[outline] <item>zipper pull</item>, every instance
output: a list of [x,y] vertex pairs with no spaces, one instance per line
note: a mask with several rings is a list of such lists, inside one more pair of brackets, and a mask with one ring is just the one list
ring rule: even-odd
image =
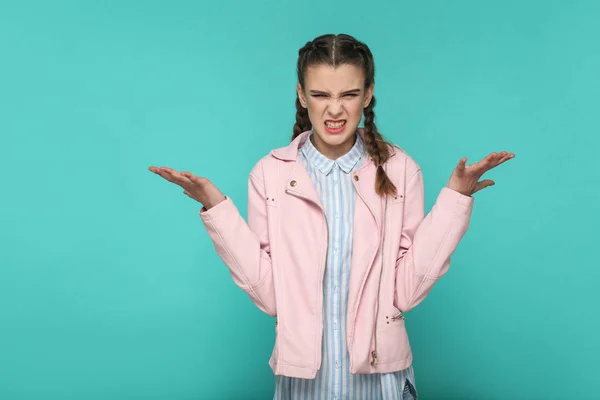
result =
[[378,365],[378,360],[376,351],[372,351],[371,354],[373,358],[371,362],[371,365],[375,367],[376,366]]
[[399,319],[406,320],[406,319],[402,313],[401,313],[397,315],[392,317],[391,320],[394,321],[398,320]]

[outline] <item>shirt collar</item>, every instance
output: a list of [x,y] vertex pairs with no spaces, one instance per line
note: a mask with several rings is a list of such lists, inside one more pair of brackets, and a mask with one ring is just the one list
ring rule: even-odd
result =
[[341,170],[347,174],[351,172],[358,162],[363,158],[365,149],[363,142],[359,134],[355,136],[356,140],[351,150],[334,161],[326,157],[316,149],[311,140],[312,133],[300,150],[308,161],[318,169],[325,175],[328,175],[335,164],[339,166]]

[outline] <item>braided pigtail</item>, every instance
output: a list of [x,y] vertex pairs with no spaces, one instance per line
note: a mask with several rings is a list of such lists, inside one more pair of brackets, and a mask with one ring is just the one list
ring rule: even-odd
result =
[[395,196],[397,189],[386,173],[382,165],[389,159],[389,150],[387,142],[383,139],[382,135],[378,132],[374,121],[375,117],[374,108],[376,101],[375,97],[373,96],[370,103],[364,110],[364,140],[366,149],[369,155],[377,166],[375,190],[380,195],[388,194]]
[[304,131],[310,130],[313,127],[309,118],[308,109],[303,107],[301,103],[299,98],[297,96],[296,103],[296,121],[293,127],[293,133],[292,140],[293,140]]

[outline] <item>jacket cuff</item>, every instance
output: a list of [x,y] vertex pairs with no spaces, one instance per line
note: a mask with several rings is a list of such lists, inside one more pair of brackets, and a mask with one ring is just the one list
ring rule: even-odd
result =
[[219,203],[208,210],[204,207],[198,212],[202,220],[205,222],[216,219],[221,215],[230,213],[237,210],[237,209],[230,197],[227,197]]
[[447,187],[443,187],[437,198],[436,204],[446,209],[455,210],[457,213],[468,214],[471,212],[473,205],[475,199],[471,196],[467,196],[460,193]]

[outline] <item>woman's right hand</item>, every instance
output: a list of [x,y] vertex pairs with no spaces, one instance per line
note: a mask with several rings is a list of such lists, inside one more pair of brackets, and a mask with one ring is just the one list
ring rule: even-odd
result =
[[166,167],[158,167],[150,166],[149,170],[169,181],[178,185],[184,189],[183,193],[202,204],[206,210],[210,209],[221,202],[226,199],[226,198],[214,184],[205,178],[196,176],[189,172],[182,172],[180,173],[173,169]]

